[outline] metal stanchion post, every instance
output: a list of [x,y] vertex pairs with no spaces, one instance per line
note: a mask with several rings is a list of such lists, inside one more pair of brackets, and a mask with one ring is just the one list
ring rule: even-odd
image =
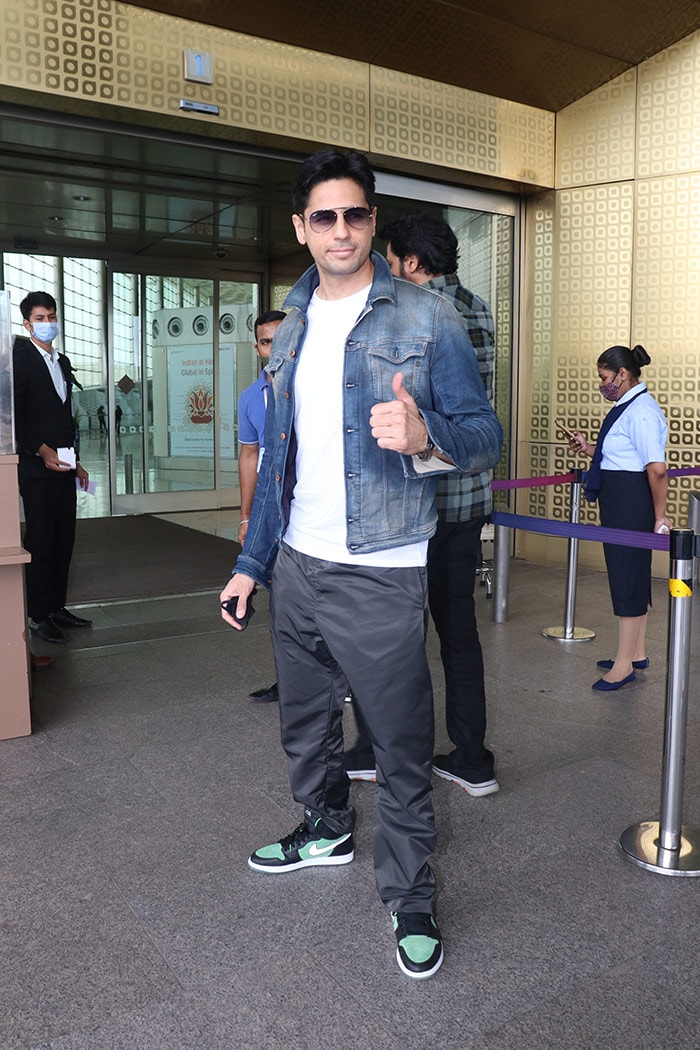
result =
[[[567,577],[565,597],[564,625],[544,628],[542,634],[546,637],[561,641],[589,641],[595,637],[595,632],[589,629],[574,626],[577,580],[578,547],[579,543],[578,539],[571,537],[568,542],[567,565]],[[576,469],[574,473],[574,479],[571,485],[571,492],[570,523],[579,524],[580,514],[583,469]]]
[[494,578],[492,616],[493,621],[497,623],[503,623],[507,621],[510,554],[510,531],[507,526],[495,524],[494,529]]
[[133,494],[134,490],[133,463],[133,454],[129,453],[124,455],[124,468],[125,490],[125,494]]
[[[700,535],[700,493],[693,491],[689,493],[688,512],[688,528],[692,530],[696,535]],[[700,577],[700,559],[694,559],[694,565],[693,580],[697,584]]]
[[666,704],[661,792],[660,820],[640,822],[626,829],[618,840],[624,856],[639,866],[659,873],[680,876],[700,876],[700,831],[682,825],[683,786],[687,721],[691,627],[694,533],[689,529],[673,529],[670,535],[669,624],[668,628]]

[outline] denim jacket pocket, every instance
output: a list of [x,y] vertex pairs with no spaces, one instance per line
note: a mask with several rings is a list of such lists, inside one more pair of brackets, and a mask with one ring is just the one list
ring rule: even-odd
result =
[[382,402],[393,400],[395,396],[392,386],[393,376],[400,371],[403,375],[403,386],[415,397],[418,389],[429,344],[426,340],[405,340],[401,341],[380,342],[367,347],[372,386],[372,391],[375,401]]

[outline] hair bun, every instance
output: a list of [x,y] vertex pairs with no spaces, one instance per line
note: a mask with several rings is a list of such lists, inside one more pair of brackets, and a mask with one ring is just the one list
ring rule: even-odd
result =
[[640,368],[650,363],[651,359],[645,348],[639,344],[637,344],[630,350],[634,361]]

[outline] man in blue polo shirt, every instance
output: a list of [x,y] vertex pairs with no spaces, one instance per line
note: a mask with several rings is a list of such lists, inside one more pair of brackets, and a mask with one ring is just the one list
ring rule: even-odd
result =
[[[254,323],[255,349],[262,366],[259,377],[240,393],[238,402],[239,454],[239,481],[241,505],[241,520],[237,536],[238,542],[243,545],[247,531],[253,503],[258,473],[264,449],[265,418],[269,381],[264,368],[268,361],[275,331],[286,315],[280,311],[267,311],[260,315]],[[277,682],[271,686],[256,691],[248,695],[255,702],[274,702],[278,700]]]

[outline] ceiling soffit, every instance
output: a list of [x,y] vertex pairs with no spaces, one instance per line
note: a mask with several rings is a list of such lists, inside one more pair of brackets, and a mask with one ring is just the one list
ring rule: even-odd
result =
[[228,0],[133,0],[133,5],[225,29],[392,69],[555,112],[700,28],[700,1],[692,0],[602,0],[538,0],[537,4],[514,0],[355,0],[351,3],[318,4],[317,0],[269,0],[263,5],[233,4]]

